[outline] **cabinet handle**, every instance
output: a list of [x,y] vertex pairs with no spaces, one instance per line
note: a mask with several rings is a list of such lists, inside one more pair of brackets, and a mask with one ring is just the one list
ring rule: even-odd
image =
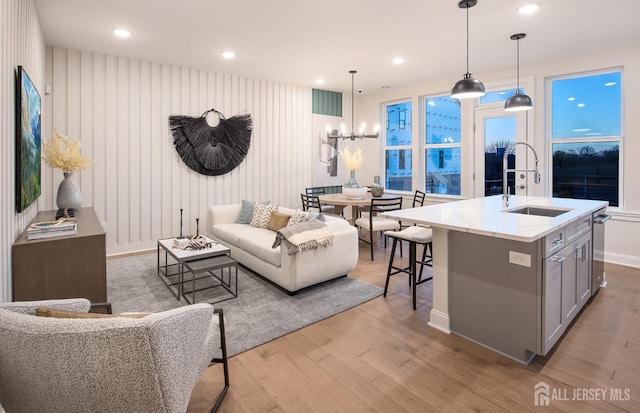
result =
[[552,259],[557,262],[560,263],[562,263],[566,258],[566,256],[561,257],[555,256],[553,256]]
[[562,244],[563,242],[562,238],[557,238],[559,239],[552,240],[552,244],[556,246]]
[[576,258],[581,259],[583,262],[584,260],[584,244],[579,244],[577,245],[576,246]]

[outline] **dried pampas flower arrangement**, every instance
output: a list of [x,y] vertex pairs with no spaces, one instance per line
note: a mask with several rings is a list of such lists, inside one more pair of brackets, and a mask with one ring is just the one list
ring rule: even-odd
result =
[[92,159],[81,154],[81,144],[79,140],[75,140],[69,137],[63,135],[55,131],[51,139],[44,143],[42,149],[42,156],[46,165],[53,168],[60,169],[64,172],[73,172],[84,169],[89,169]]
[[356,151],[352,154],[348,146],[340,153],[343,159],[345,166],[348,170],[356,170],[361,168],[364,158],[362,152],[360,148],[356,146]]

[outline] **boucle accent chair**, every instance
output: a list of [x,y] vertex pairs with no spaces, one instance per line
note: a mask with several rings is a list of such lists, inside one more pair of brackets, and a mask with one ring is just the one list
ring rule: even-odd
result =
[[228,370],[222,311],[216,310],[209,304],[196,304],[148,315],[142,318],[100,318],[78,319],[40,317],[34,315],[37,307],[87,312],[91,303],[85,299],[65,299],[26,302],[0,303],[0,404],[8,412],[150,412],[185,412],[194,386],[211,362],[222,362],[224,366],[225,386],[216,401],[213,411],[217,409],[228,389]]

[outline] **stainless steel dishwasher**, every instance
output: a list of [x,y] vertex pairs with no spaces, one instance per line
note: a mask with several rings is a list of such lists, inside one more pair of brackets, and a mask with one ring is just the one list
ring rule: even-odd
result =
[[612,217],[606,213],[606,208],[603,208],[593,213],[592,248],[593,259],[592,272],[592,286],[591,290],[593,296],[597,292],[598,288],[606,286],[606,278],[604,268],[605,224]]

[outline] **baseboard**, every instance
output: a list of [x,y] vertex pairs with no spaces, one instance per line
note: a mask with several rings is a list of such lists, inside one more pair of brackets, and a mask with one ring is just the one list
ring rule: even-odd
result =
[[605,263],[609,263],[636,268],[640,268],[640,257],[636,256],[621,254],[605,252]]

